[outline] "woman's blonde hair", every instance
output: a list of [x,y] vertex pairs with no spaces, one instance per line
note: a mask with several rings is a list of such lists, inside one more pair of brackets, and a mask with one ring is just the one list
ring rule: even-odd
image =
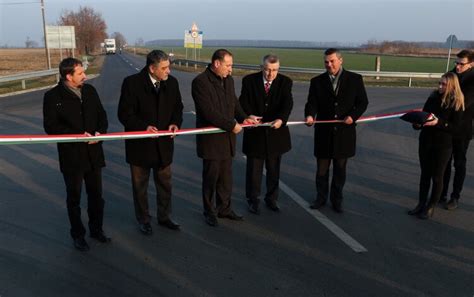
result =
[[441,99],[442,103],[441,106],[447,108],[453,107],[457,111],[465,109],[464,96],[461,90],[458,78],[456,74],[452,72],[448,72],[441,76],[446,79],[446,91],[442,95]]

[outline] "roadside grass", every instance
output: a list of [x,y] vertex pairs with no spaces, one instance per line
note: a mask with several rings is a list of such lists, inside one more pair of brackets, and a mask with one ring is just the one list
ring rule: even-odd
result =
[[[257,64],[261,64],[261,58],[265,55],[270,53],[277,54],[280,58],[282,66],[289,67],[316,68],[324,68],[323,61],[323,50],[311,49],[292,49],[270,48],[243,48],[235,47],[233,48],[227,48],[234,54],[234,63],[259,65]],[[446,58],[381,55],[381,71],[417,72],[442,73],[446,70]],[[350,70],[369,71],[375,70],[375,60],[377,55],[362,53],[342,51],[345,67]],[[156,49],[161,49],[167,52],[173,52],[176,58],[186,58],[186,50],[182,48],[160,47]],[[217,48],[202,48],[197,55],[202,61],[209,61],[212,54]],[[146,54],[152,48],[142,48],[138,49],[138,54]],[[193,50],[188,48],[188,59],[193,59]]]
[[[15,53],[11,50],[8,54],[7,64],[2,63],[3,75],[13,74],[19,72],[16,70],[20,69],[24,72],[44,70],[47,67],[39,68],[37,63],[28,64],[23,60],[31,60],[31,61],[40,59],[44,52],[36,49],[31,50],[23,49]],[[25,80],[26,90],[54,85],[57,84],[56,75],[33,79]],[[85,73],[88,75],[95,75],[100,73],[105,57],[101,54],[96,56],[87,56],[89,66]],[[21,91],[23,91],[21,81],[14,81],[11,82],[0,84],[0,94],[6,94]],[[11,65],[10,68],[11,73],[5,74],[6,70],[9,66],[7,65]],[[28,67],[20,65],[29,65]],[[57,58],[59,62],[59,54]],[[44,63],[40,63],[41,66]],[[1,55],[1,50],[0,51],[0,57]]]
[[[374,77],[364,77],[364,82],[366,86],[383,87],[409,87],[409,79],[405,78],[389,78],[381,77],[379,80]],[[431,79],[413,78],[411,82],[411,87],[415,87],[432,88],[436,87],[439,79]],[[309,82],[316,74],[293,73],[281,72],[290,77],[292,80],[302,82]],[[201,67],[197,67],[191,66],[188,67],[184,66],[172,65],[173,69],[186,72],[202,72],[205,68]],[[243,76],[252,73],[256,71],[250,70],[245,70],[233,68],[232,76]]]

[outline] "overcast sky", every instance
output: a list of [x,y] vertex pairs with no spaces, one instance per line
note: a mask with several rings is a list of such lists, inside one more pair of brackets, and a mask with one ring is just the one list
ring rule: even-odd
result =
[[[55,24],[63,10],[76,10],[81,6],[89,6],[101,13],[107,24],[109,34],[115,31],[121,32],[132,45],[139,37],[147,41],[157,39],[181,39],[185,29],[189,29],[194,21],[204,33],[204,46],[206,39],[230,39],[324,41],[337,41],[343,43],[361,43],[372,39],[383,40],[430,41],[445,41],[450,34],[455,34],[460,40],[474,40],[474,0],[342,0],[193,0],[171,0],[167,1],[155,0],[45,0],[46,16],[46,24]],[[39,0],[0,0],[0,45],[23,46],[27,36],[36,41],[42,40],[42,21]]]

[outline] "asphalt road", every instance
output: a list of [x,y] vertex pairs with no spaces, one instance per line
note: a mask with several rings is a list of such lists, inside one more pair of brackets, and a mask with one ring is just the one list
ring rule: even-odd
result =
[[[220,227],[210,228],[203,220],[200,190],[201,174],[201,160],[196,157],[194,136],[177,137],[173,173],[173,216],[182,226],[182,232],[174,232],[154,224],[154,234],[150,237],[143,236],[138,231],[134,216],[129,170],[124,157],[123,141],[104,142],[107,166],[103,171],[106,206],[104,229],[112,238],[112,244],[104,245],[88,239],[92,249],[86,253],[77,252],[72,246],[65,204],[65,189],[58,165],[55,145],[22,145],[0,146],[0,297],[42,296],[361,296],[473,296],[474,292],[474,153],[471,145],[466,183],[459,209],[451,212],[438,207],[432,220],[423,221],[405,214],[417,201],[419,170],[417,132],[408,124],[396,119],[358,125],[358,154],[349,161],[343,214],[336,214],[328,206],[319,212],[308,211],[306,205],[315,197],[312,129],[304,126],[291,127],[293,148],[283,159],[281,179],[285,189],[280,196],[281,213],[275,213],[263,208],[260,217],[247,213],[245,197],[245,162],[241,153],[235,158],[233,206],[236,211],[245,215],[243,223],[220,220]],[[0,99],[0,134],[42,134],[42,101],[44,90]],[[122,79],[143,67],[145,59],[124,54],[107,57],[101,76],[91,81],[97,88],[108,114],[111,131],[123,131],[116,115]],[[368,88],[370,104],[366,115],[400,111],[421,106],[429,93],[429,89],[387,88]],[[295,102],[291,120],[301,120],[309,84],[295,83],[293,91]],[[179,81],[186,111],[194,110],[190,89],[194,73],[174,72]],[[361,253],[356,252],[320,222],[325,218],[338,227],[367,250]],[[183,127],[194,127],[194,115],[186,112]],[[83,197],[84,222],[87,222],[86,204]],[[236,78],[237,89],[240,93],[240,78]],[[152,214],[157,206],[151,198]],[[150,185],[150,199],[156,191]]]

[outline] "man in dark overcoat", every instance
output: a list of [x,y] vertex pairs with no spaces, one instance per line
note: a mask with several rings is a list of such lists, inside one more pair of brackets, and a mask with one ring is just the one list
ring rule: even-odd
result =
[[[341,120],[343,123],[329,124],[315,124],[314,153],[317,159],[316,188],[317,196],[310,208],[319,209],[324,205],[329,197],[333,208],[338,213],[342,213],[343,189],[346,178],[346,170],[347,160],[355,155],[356,147],[356,121],[365,111],[368,105],[368,100],[363,80],[361,75],[342,69],[343,59],[339,49],[330,48],[324,52],[325,73],[315,77],[311,80],[308,98],[305,108],[306,125],[313,125],[315,120]],[[333,173],[331,187],[329,191],[329,170],[331,162],[333,163]]]
[[[177,79],[170,75],[170,65],[169,56],[161,50],[153,50],[147,55],[146,66],[138,73],[124,79],[122,86],[118,110],[118,117],[126,131],[147,131],[154,134],[160,130],[177,131],[182,123],[182,116],[183,106]],[[171,165],[173,157],[174,141],[173,137],[165,136],[153,138],[126,140],[126,160],[130,165],[135,213],[139,226],[139,230],[146,235],[152,235],[149,211],[147,190],[151,171],[153,171],[153,180],[156,188],[157,212],[158,224],[173,230],[179,230],[181,226],[170,219],[172,190],[171,179]]]
[[292,89],[292,80],[286,76],[279,73],[280,62],[276,55],[267,55],[263,58],[262,71],[245,76],[242,81],[242,88],[240,98],[240,104],[246,113],[257,116],[264,123],[271,123],[271,127],[257,127],[244,130],[243,143],[243,153],[247,156],[246,179],[246,196],[250,213],[259,214],[259,196],[261,192],[261,183],[264,164],[266,169],[266,194],[264,200],[268,208],[274,211],[279,211],[278,203],[280,166],[282,155],[291,149],[291,142],[289,130],[286,125],[293,106]]
[[[86,231],[82,223],[80,203],[82,183],[84,181],[88,199],[89,231],[92,238],[104,243],[110,242],[110,238],[105,235],[103,228],[104,200],[102,196],[102,169],[105,165],[104,155],[101,142],[91,141],[90,142],[58,143],[59,165],[65,182],[67,195],[66,204],[71,227],[70,232],[73,239],[75,248],[81,251],[89,251],[89,246],[84,238]],[[92,85],[85,84],[86,76],[81,61],[73,58],[67,58],[60,62],[59,69],[61,79],[57,86],[45,93],[43,105],[43,121],[45,132],[52,135],[59,134],[83,134],[87,136],[99,135],[107,131],[108,123],[106,113],[101,103],[98,93]]]
[[[446,203],[445,208],[449,210],[453,210],[457,208],[466,176],[467,152],[472,138],[473,130],[474,102],[474,52],[465,48],[456,55],[455,67],[453,71],[457,74],[462,92],[464,96],[465,109],[461,124],[458,130],[454,132],[453,143],[453,150],[452,157],[446,167],[444,178],[444,185],[442,195],[442,200]],[[454,174],[452,191],[448,202],[447,197],[451,173],[451,164],[453,164],[455,169]]]
[[[233,220],[242,220],[243,218],[232,210],[231,204],[232,184],[232,160],[235,154],[236,135],[243,129],[239,122],[257,124],[256,117],[249,118],[241,107],[235,92],[234,81],[231,75],[233,62],[233,57],[231,53],[223,48],[215,51],[211,59],[211,64],[192,81],[192,95],[196,109],[196,128],[212,126],[226,130],[222,133],[197,135],[196,139],[197,145],[197,156],[203,159],[202,188],[202,195],[205,220],[209,226],[218,226],[217,217]],[[213,204],[215,200],[217,207]]]

